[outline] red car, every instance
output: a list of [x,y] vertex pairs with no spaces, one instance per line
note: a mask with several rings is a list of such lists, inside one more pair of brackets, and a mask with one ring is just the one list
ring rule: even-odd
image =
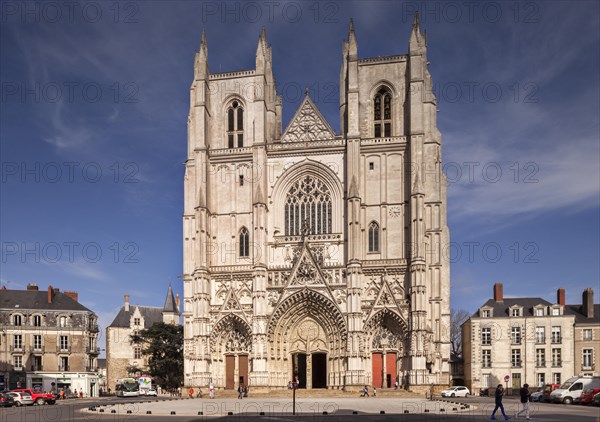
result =
[[543,393],[541,401],[546,402],[550,402],[550,394],[556,389],[560,387],[560,384],[546,384],[543,388]]
[[589,405],[592,404],[592,400],[594,396],[595,395],[600,392],[600,388],[586,388],[582,393],[580,397],[579,404]]
[[41,390],[28,389],[19,388],[21,389],[16,389],[10,391],[14,392],[22,392],[29,393],[33,399],[34,403],[39,404],[37,405],[42,405],[46,403],[51,404],[55,404],[55,398],[53,394],[47,393],[42,392]]

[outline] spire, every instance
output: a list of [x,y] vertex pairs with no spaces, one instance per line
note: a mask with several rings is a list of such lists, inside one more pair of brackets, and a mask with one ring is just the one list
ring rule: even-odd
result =
[[267,68],[267,64],[270,60],[270,48],[268,44],[266,32],[266,28],[263,26],[260,33],[256,53],[256,70],[258,74],[264,74]]
[[423,34],[421,31],[419,14],[417,10],[414,16],[411,33],[409,42],[410,52],[412,53],[420,47],[425,45],[425,39]]
[[208,76],[208,50],[205,32],[203,29],[202,33],[201,38],[200,48],[196,55],[196,60],[195,69],[196,79],[206,79]]
[[348,45],[348,53],[351,59],[352,58],[357,58],[357,48],[358,50],[353,20],[351,17],[349,26]]
[[261,182],[257,183],[257,188],[255,193],[255,197],[254,204],[266,204],[265,198],[264,197],[263,190],[261,186]]
[[179,313],[179,312],[173,293],[171,286],[170,284],[169,286],[165,302],[163,309],[163,313]]

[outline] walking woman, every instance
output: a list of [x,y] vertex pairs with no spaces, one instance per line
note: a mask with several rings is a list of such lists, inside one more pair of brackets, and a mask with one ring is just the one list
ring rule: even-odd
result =
[[500,409],[505,420],[509,420],[511,418],[506,415],[503,404],[502,405],[502,400],[504,393],[504,389],[502,385],[503,384],[498,384],[498,385],[495,392],[495,407],[493,411],[490,419],[492,420],[496,420],[496,419],[495,415],[498,409]]

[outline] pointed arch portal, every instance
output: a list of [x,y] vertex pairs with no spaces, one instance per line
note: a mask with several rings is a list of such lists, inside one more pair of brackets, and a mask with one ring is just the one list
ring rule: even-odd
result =
[[324,388],[342,385],[343,361],[347,335],[347,331],[345,319],[336,304],[321,293],[308,289],[304,289],[286,298],[277,308],[268,324],[268,333],[270,349],[270,365],[274,384],[285,386],[289,381],[298,380],[300,388]]

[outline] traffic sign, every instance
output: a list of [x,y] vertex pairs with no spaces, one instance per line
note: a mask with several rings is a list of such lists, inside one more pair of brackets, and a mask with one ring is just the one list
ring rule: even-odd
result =
[[506,376],[505,374],[504,381],[507,382],[510,380],[510,376],[507,374]]

